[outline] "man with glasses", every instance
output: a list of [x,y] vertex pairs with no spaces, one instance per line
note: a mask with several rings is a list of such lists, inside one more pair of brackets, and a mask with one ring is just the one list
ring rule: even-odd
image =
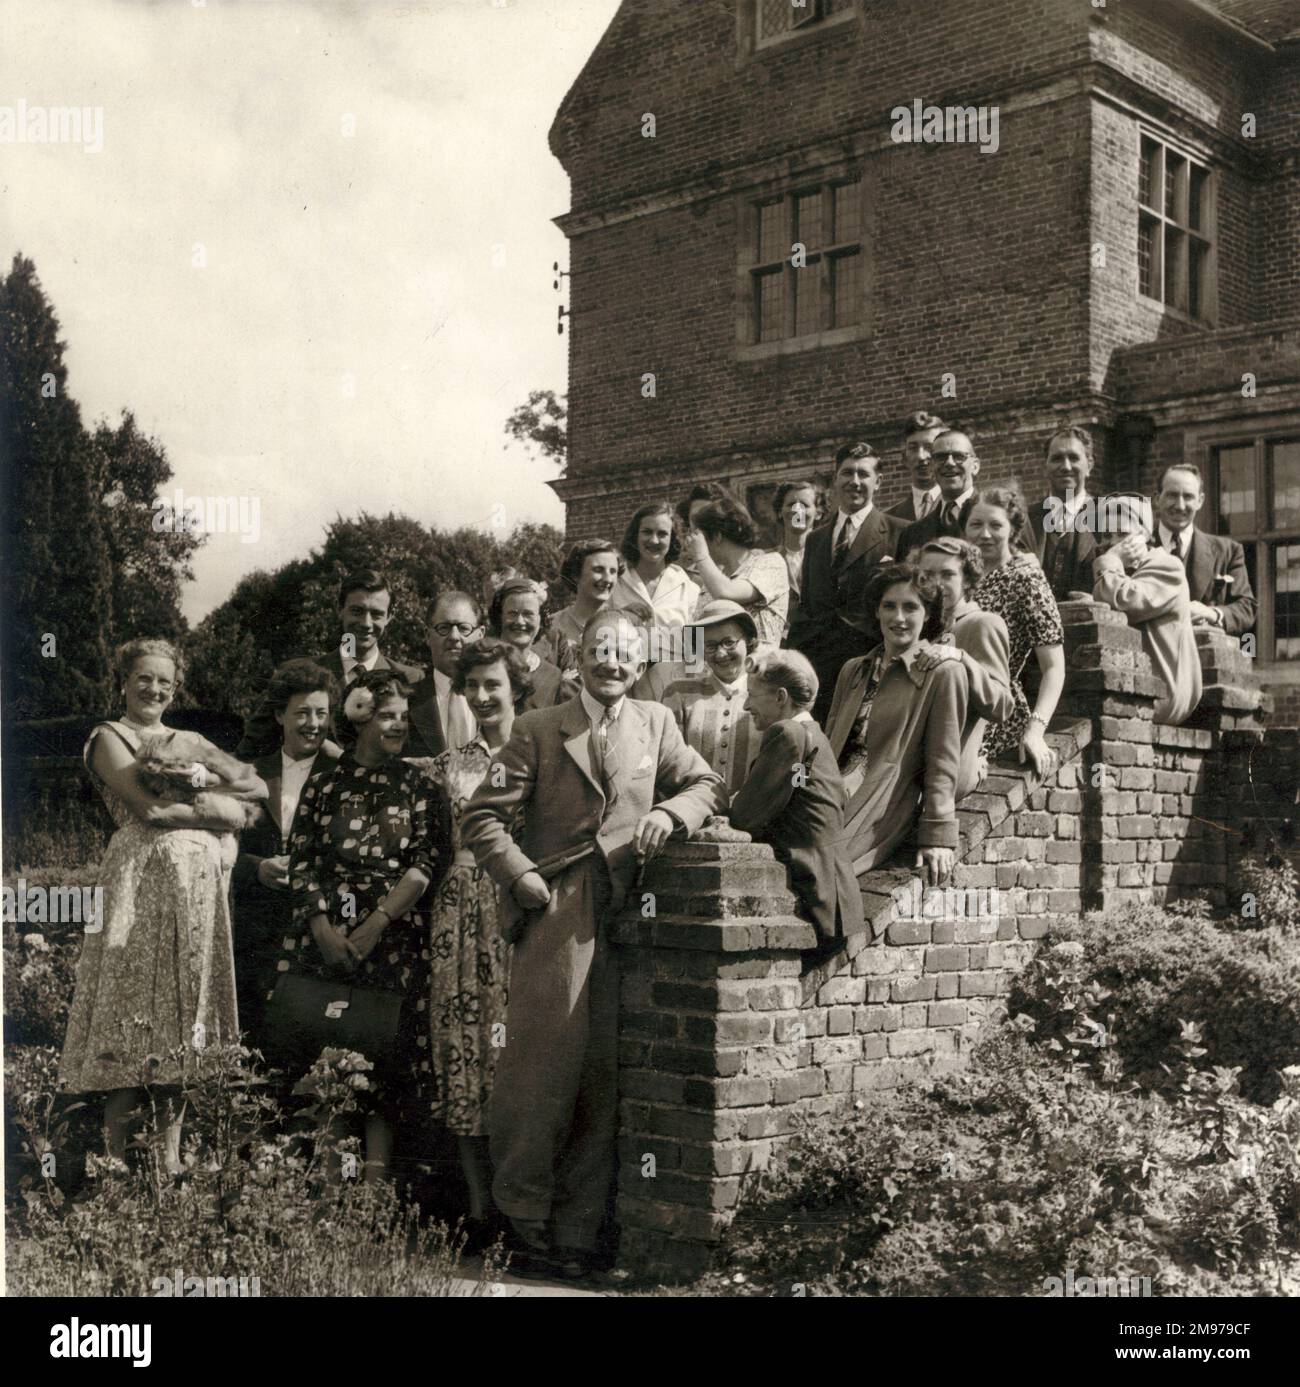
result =
[[745,707],[748,693],[746,661],[757,642],[757,628],[753,619],[740,604],[720,598],[705,605],[691,626],[699,629],[706,667],[697,675],[679,679],[668,686],[661,699],[675,718],[687,745],[700,754],[712,770],[722,777],[728,796],[734,795],[744,782],[759,748],[760,735]]
[[409,701],[410,734],[405,755],[409,757],[433,757],[450,748],[460,748],[472,741],[477,731],[476,721],[464,696],[453,690],[452,683],[460,656],[466,645],[482,636],[484,628],[479,606],[471,596],[461,591],[448,591],[439,595],[431,609],[427,639],[432,663],[432,672],[415,687]]
[[903,429],[902,456],[907,473],[911,480],[908,496],[885,512],[899,518],[907,524],[923,519],[938,505],[939,491],[934,479],[932,457],[933,442],[943,431],[945,426],[940,418],[925,411],[916,411],[905,421]]
[[[327,669],[339,683],[342,696],[346,695],[359,670],[394,670],[408,686],[417,684],[423,678],[423,669],[386,658],[380,648],[380,642],[391,618],[391,593],[383,575],[371,568],[348,573],[340,583],[338,601],[341,634],[337,649],[312,657],[315,663]],[[282,734],[270,703],[264,698],[246,721],[236,755],[245,760],[253,760],[279,749]]]
[[966,521],[974,503],[976,478],[981,467],[972,439],[960,431],[949,429],[940,433],[932,443],[932,461],[939,490],[939,501],[928,514],[905,529],[899,543],[897,557],[904,562],[912,551],[941,536],[959,538],[964,536]]

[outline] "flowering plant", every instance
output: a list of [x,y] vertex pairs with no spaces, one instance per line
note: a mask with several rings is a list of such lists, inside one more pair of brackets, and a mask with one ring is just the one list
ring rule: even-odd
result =
[[375,698],[373,691],[363,687],[354,687],[345,698],[342,708],[345,717],[355,725],[367,722],[374,716]]

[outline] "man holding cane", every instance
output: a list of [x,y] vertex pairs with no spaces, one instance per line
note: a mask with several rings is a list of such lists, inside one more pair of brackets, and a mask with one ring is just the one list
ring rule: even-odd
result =
[[[614,1171],[617,1124],[617,1043],[618,971],[608,942],[608,923],[618,912],[641,864],[656,855],[674,833],[691,833],[726,805],[722,781],[684,741],[668,709],[626,696],[645,668],[638,629],[624,613],[603,610],[583,630],[580,659],[582,687],[579,697],[559,706],[525,712],[465,811],[461,839],[502,890],[502,925],[514,946],[506,1033],[489,1110],[494,1199],[522,1244],[526,1272],[568,1276],[584,1275],[600,1228]],[[517,843],[508,829],[522,814]]]

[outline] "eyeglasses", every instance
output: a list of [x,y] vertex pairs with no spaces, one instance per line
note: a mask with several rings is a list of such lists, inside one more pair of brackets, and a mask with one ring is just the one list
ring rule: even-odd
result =
[[954,460],[960,462],[966,462],[971,456],[970,452],[960,451],[940,450],[932,452],[932,459],[937,462],[941,462],[947,460]]
[[445,638],[454,631],[463,637],[467,637],[477,630],[481,629],[482,623],[474,624],[444,622],[434,625],[431,629],[439,636]]
[[733,654],[742,642],[740,638],[730,638],[717,642],[704,642],[704,650],[706,655],[715,655],[720,653],[727,655]]

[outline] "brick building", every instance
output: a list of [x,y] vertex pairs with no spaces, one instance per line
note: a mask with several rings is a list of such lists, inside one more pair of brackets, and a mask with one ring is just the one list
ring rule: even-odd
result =
[[[1099,441],[1097,488],[1151,486],[1169,460],[1195,460],[1208,482],[1201,527],[1241,539],[1260,600],[1257,656],[1283,724],[1300,722],[1300,0],[629,0],[625,0],[557,113],[549,140],[572,181],[572,210],[558,220],[570,241],[570,456],[567,476],[553,485],[567,506],[569,536],[619,533],[636,503],[657,496],[679,499],[696,478],[727,480],[766,519],[774,486],[788,477],[828,476],[835,448],[855,436],[870,439],[885,460],[884,504],[904,494],[897,424],[914,407],[959,420],[975,434],[986,480],[1016,479],[1035,500],[1045,441],[1063,419],[1089,421]],[[975,108],[984,124],[949,122],[942,142],[903,141],[896,108]]]

